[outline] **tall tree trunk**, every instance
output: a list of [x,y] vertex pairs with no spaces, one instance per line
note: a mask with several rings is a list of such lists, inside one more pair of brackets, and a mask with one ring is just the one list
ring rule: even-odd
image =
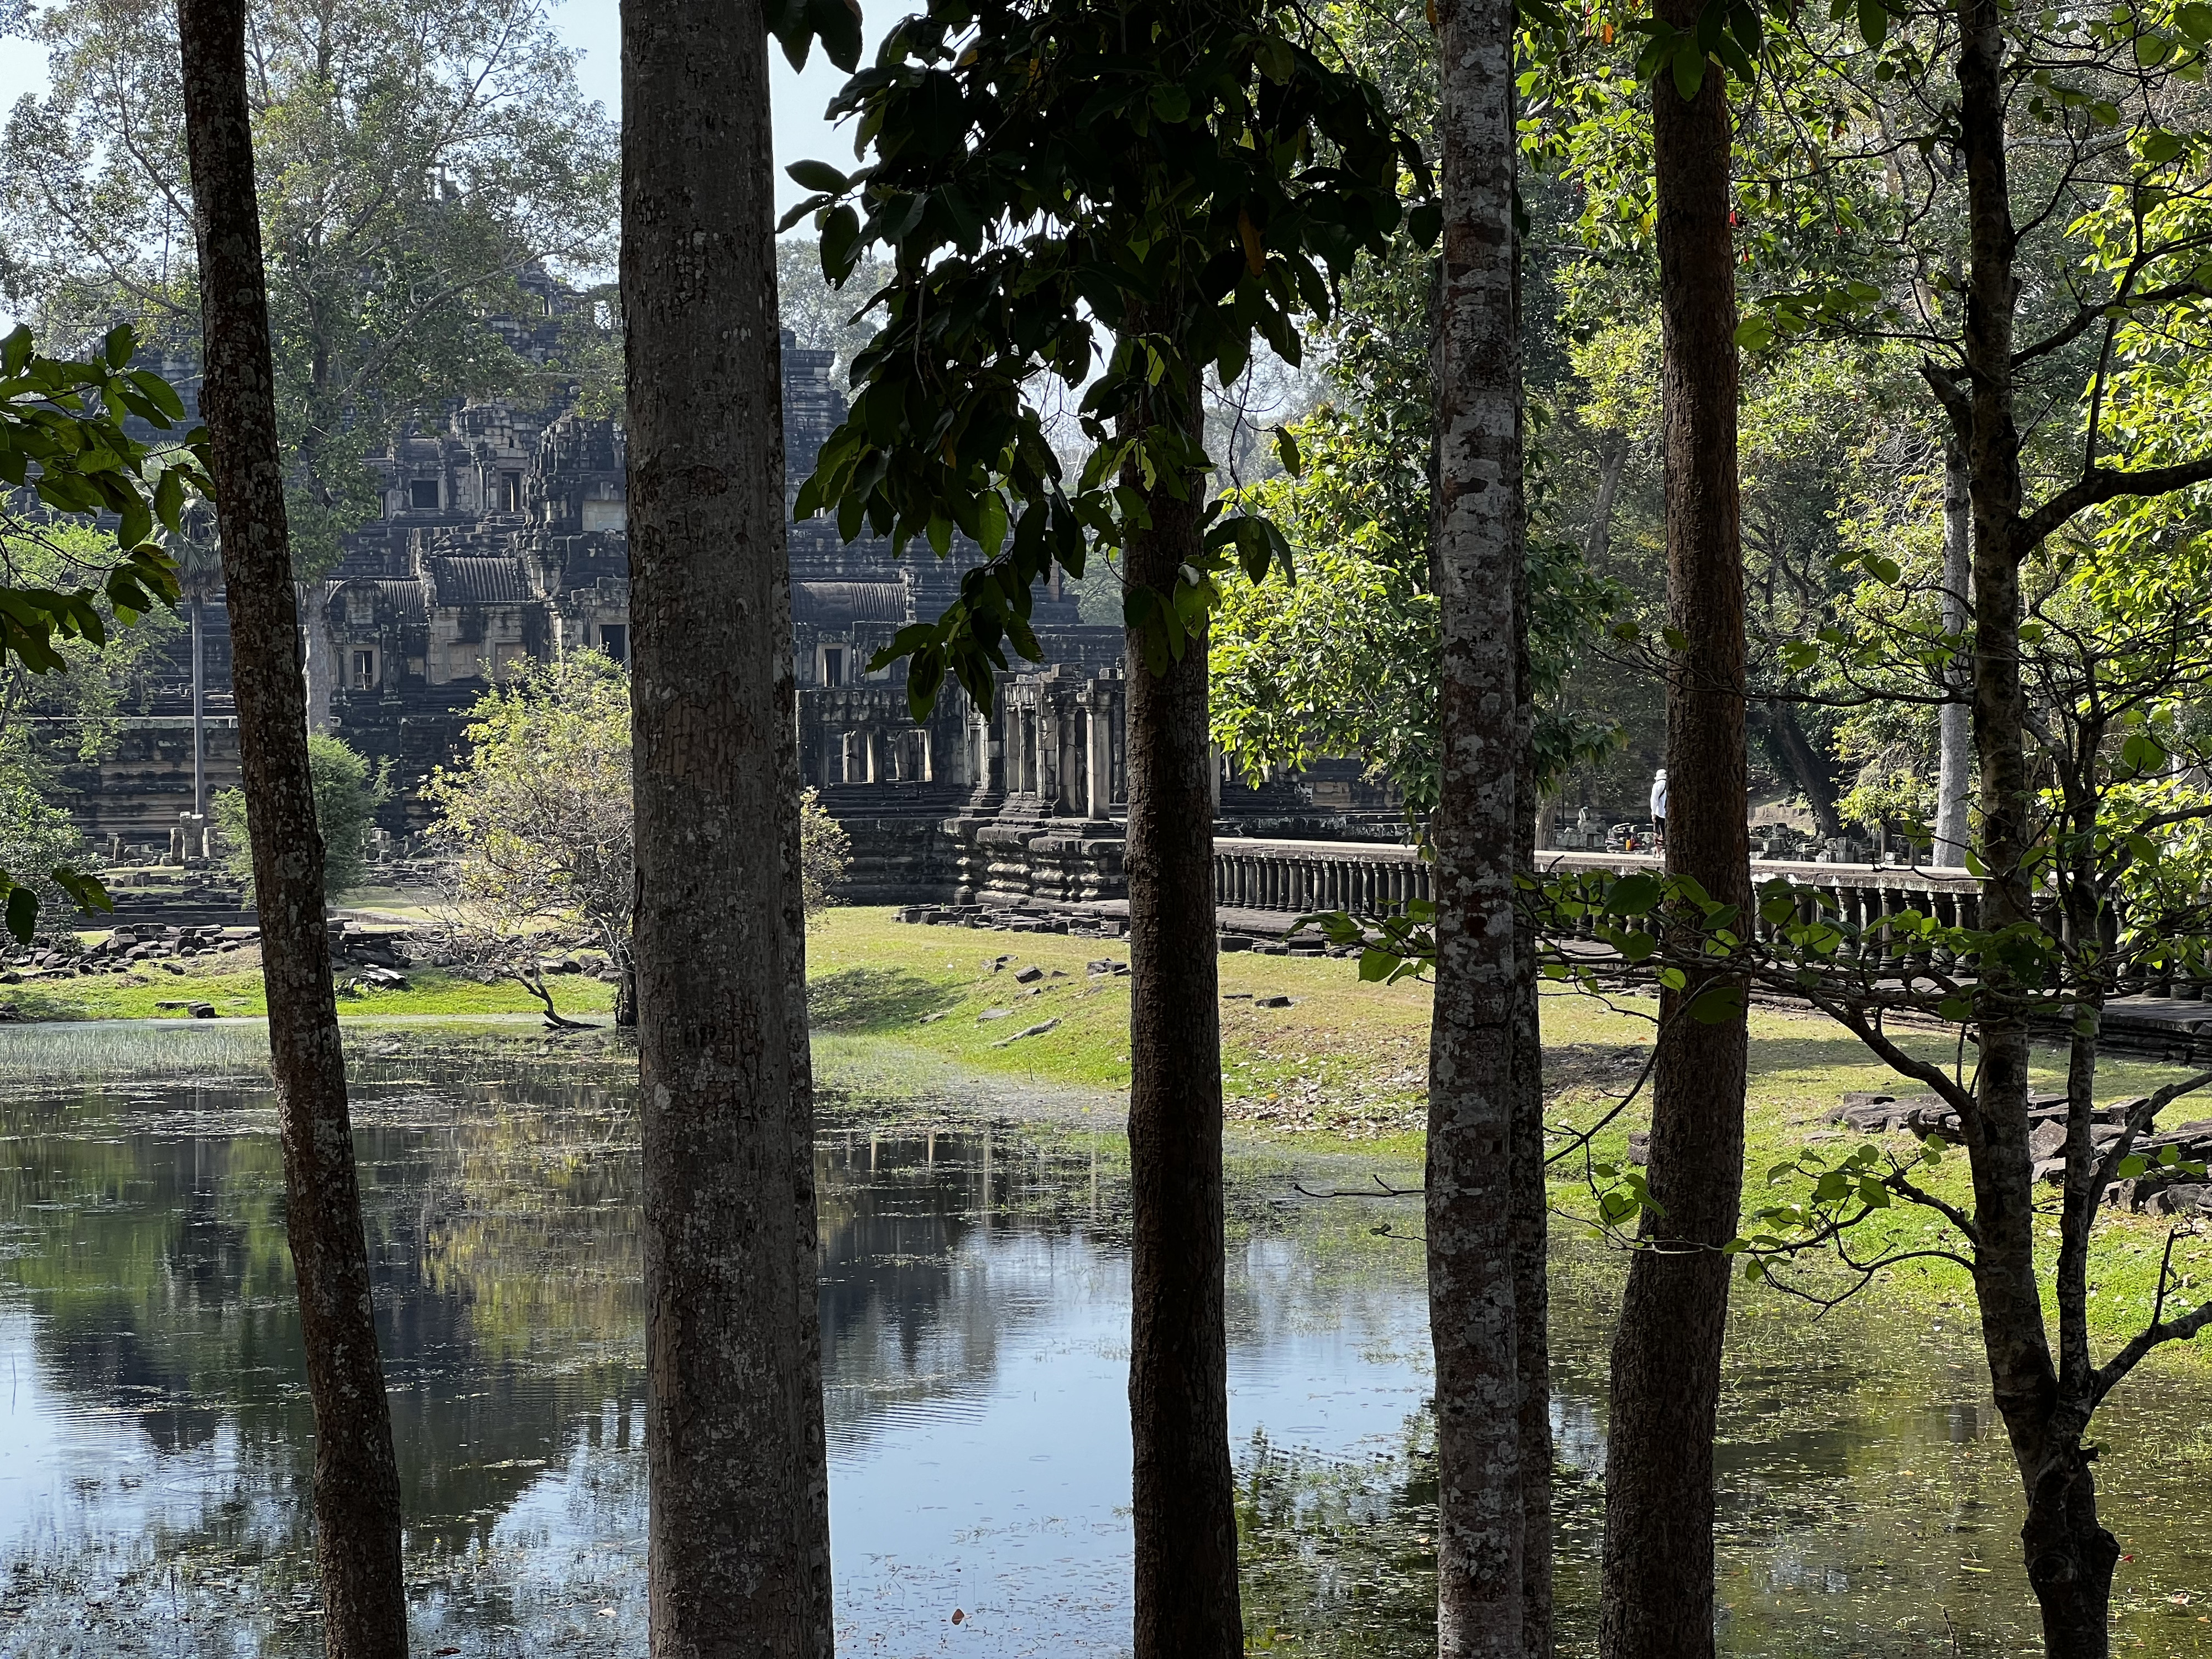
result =
[[[1516,906],[1510,1152],[1510,1180],[1514,1237],[1516,1344],[1519,1382],[1519,1480],[1522,1507],[1522,1651],[1532,1659],[1549,1659],[1556,1646],[1553,1588],[1552,1487],[1553,1454],[1548,1354],[1548,1226],[1537,940],[1533,913],[1527,905]],[[1527,562],[1524,556],[1516,562],[1514,586],[1517,742],[1515,778],[1516,797],[1524,801],[1538,793],[1534,732],[1535,714],[1528,635],[1532,606]],[[1535,829],[1524,811],[1516,824],[1516,871],[1534,872],[1536,855]],[[1516,312],[1519,250],[1516,242]]]
[[651,1650],[657,1659],[731,1654],[825,1659],[832,1652],[808,1093],[791,870],[797,826],[794,734],[765,23],[755,0],[624,0],[622,281],[629,387],[637,889],[635,931],[643,1131]]
[[207,815],[206,754],[204,723],[204,651],[202,594],[194,591],[190,599],[190,647],[191,657],[191,711],[193,741],[193,813],[204,822]]
[[[1713,1442],[1729,1281],[1729,1260],[1718,1251],[1735,1233],[1741,1194],[1747,1049],[1741,990],[1723,974],[1694,973],[1686,990],[1662,994],[1648,1178],[1656,1212],[1646,1211],[1640,1231],[1652,1246],[1632,1258],[1613,1349],[1599,1645],[1606,1659],[1699,1659],[1714,1652]],[[1670,624],[1685,638],[1668,673],[1668,872],[1693,878],[1717,900],[1749,908],[1746,787],[1743,591],[1736,456],[1737,368],[1729,180],[1730,125],[1723,74],[1710,66],[1695,100],[1683,100],[1665,73],[1654,80],[1654,138],[1662,294],[1664,439]],[[1685,1015],[1691,1000],[1735,991],[1736,1012],[1710,1023]],[[1661,16],[1680,28],[1696,24],[1697,0],[1662,0]]]
[[[1965,351],[1972,395],[1966,442],[1972,516],[1973,739],[1981,779],[1984,929],[1999,929],[2033,919],[2033,880],[2023,861],[2040,838],[2026,746],[2026,697],[2020,670],[2021,563],[2027,554],[2013,365],[2016,234],[2010,215],[2002,64],[2006,12],[1999,0],[1960,0],[1960,135],[1966,167],[1970,250]],[[1961,1121],[1973,1178],[1976,1288],[1995,1401],[2005,1423],[2028,1505],[2021,1537],[2027,1574],[2040,1606],[2046,1650],[2055,1659],[2106,1659],[2109,1588],[2118,1546],[2097,1521],[2091,1466],[2078,1437],[2087,1421],[2057,1422],[2059,1389],[2044,1317],[2034,1254],[2034,1210],[2030,1152],[2028,1030],[2022,995],[1999,958],[1984,957],[1978,982],[1978,1080],[1974,1111]]]
[[405,1659],[408,1650],[399,1490],[375,1323],[325,920],[324,848],[314,813],[297,623],[273,394],[267,302],[246,78],[244,0],[179,0],[185,121],[197,211],[204,363],[201,410],[209,431],[234,653],[234,682],[258,907],[270,1048],[286,1183],[286,1229],[298,1286],[302,1341],[315,1419],[313,1504],[326,1651],[335,1659]]
[[1524,830],[1516,788],[1523,770],[1517,617],[1511,601],[1522,558],[1520,361],[1511,206],[1515,161],[1510,10],[1497,0],[1445,0],[1437,7],[1443,228],[1434,369],[1437,486],[1431,580],[1440,604],[1442,785],[1435,817],[1437,977],[1431,1042],[1425,1216],[1438,1456],[1437,1651],[1447,1659],[1521,1659],[1524,1637],[1525,1516],[1521,1474],[1515,1139],[1518,967],[1513,877]]
[[[1932,861],[1940,867],[1962,866],[1969,847],[1969,797],[1972,739],[1970,674],[1947,673],[1957,697],[1940,707],[1939,772]],[[1942,625],[1946,633],[1965,634],[1969,626],[1973,536],[1971,479],[1965,446],[1955,441],[1945,444],[1945,524]]]
[[[1135,1653],[1137,1659],[1232,1659],[1244,1651],[1227,1410],[1221,1083],[1206,637],[1201,629],[1163,674],[1148,672],[1139,630],[1127,635],[1127,872],[1132,976],[1130,1135],[1133,1317],[1129,1382],[1133,1465]],[[1152,528],[1132,536],[1126,556],[1128,580],[1169,595],[1201,548],[1194,498],[1177,501],[1163,484],[1147,494]],[[1198,410],[1163,386],[1152,419],[1199,432]]]

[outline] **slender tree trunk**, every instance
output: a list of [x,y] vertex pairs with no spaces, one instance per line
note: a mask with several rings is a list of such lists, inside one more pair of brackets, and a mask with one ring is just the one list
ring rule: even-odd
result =
[[[1739,987],[1736,1012],[1708,1024],[1684,1013],[1692,1000],[1730,992],[1727,975],[1704,973],[1662,999],[1648,1182],[1658,1212],[1646,1212],[1641,1231],[1653,1246],[1632,1258],[1613,1348],[1599,1645],[1606,1659],[1702,1659],[1714,1651],[1713,1443],[1729,1281],[1729,1261],[1718,1249],[1735,1234],[1741,1193],[1747,1048]],[[1653,100],[1664,353],[1663,400],[1670,623],[1686,641],[1673,659],[1668,681],[1668,872],[1696,878],[1714,898],[1749,909],[1746,788],[1743,591],[1736,458],[1737,366],[1729,180],[1730,126],[1724,76],[1711,67],[1694,100],[1682,100],[1667,74],[1655,78]],[[1678,27],[1696,23],[1696,0],[1663,0],[1660,15]]]
[[[2041,836],[2026,746],[2026,696],[2020,670],[2021,563],[2026,554],[2012,354],[2018,286],[2006,159],[2003,8],[1998,0],[1961,0],[1960,136],[1966,166],[1970,249],[1965,353],[1971,386],[1971,416],[1965,436],[1972,519],[1973,742],[1980,772],[1983,927],[1993,930],[2033,920],[2033,878],[2022,866]],[[2005,1423],[2028,1505],[2021,1537],[2027,1572],[2040,1604],[2046,1651],[2054,1659],[2106,1659],[2109,1589],[2118,1547],[2096,1520],[2094,1481],[2079,1437],[2087,1420],[2059,1421],[2059,1378],[2050,1348],[2034,1257],[2034,1210],[2030,1156],[2028,1028],[2021,990],[1999,959],[1984,958],[1976,994],[1980,1074],[1974,1111],[1962,1121],[1974,1187],[1976,1291],[1996,1403]]]
[[190,621],[194,779],[193,813],[204,822],[208,811],[206,781],[204,714],[204,653],[202,596],[196,591],[191,597]]
[[[1140,632],[1127,636],[1127,869],[1132,981],[1130,1138],[1133,1320],[1129,1382],[1133,1462],[1135,1654],[1138,1659],[1231,1659],[1244,1652],[1227,1411],[1221,1084],[1206,638],[1200,630],[1163,674],[1147,672]],[[1131,538],[1126,559],[1128,580],[1170,595],[1201,546],[1194,500],[1176,501],[1163,485],[1147,495],[1152,527]],[[1156,418],[1199,430],[1198,411],[1163,390]]]
[[832,1652],[808,1096],[789,843],[796,833],[794,734],[765,23],[754,0],[624,0],[622,279],[629,386],[637,888],[635,935],[643,1128],[652,1651],[657,1659],[728,1655],[824,1659]]
[[1807,738],[1790,702],[1770,702],[1763,710],[1765,728],[1783,760],[1805,794],[1820,833],[1832,836],[1843,834],[1834,779],[1827,759]]
[[313,1504],[326,1651],[335,1659],[404,1659],[409,1650],[403,1577],[400,1497],[374,1316],[325,920],[324,848],[314,813],[295,597],[275,412],[267,304],[246,80],[244,0],[179,0],[178,9],[186,135],[197,210],[204,364],[201,410],[210,434],[234,653],[233,676],[260,929],[271,1057],[286,1182],[286,1228],[298,1285],[302,1341],[315,1419]]
[[1524,830],[1516,788],[1523,770],[1517,618],[1511,600],[1522,563],[1520,359],[1511,196],[1515,179],[1510,11],[1497,0],[1443,0],[1436,11],[1442,77],[1439,125],[1444,216],[1435,365],[1437,494],[1431,580],[1440,604],[1442,788],[1432,824],[1437,886],[1437,977],[1431,1045],[1425,1218],[1438,1451],[1437,1651],[1447,1659],[1519,1659],[1524,1650],[1525,1513],[1521,1475],[1515,1131],[1519,981],[1513,877]]
[[1629,455],[1630,444],[1625,434],[1613,434],[1601,450],[1599,483],[1585,543],[1585,560],[1594,568],[1601,568],[1608,554],[1611,542],[1611,526],[1619,489]]
[[[1970,674],[1954,672],[1947,676],[1958,696],[1940,708],[1939,775],[1932,862],[1943,868],[1962,866],[1969,847],[1969,798],[1972,742]],[[1955,441],[1945,445],[1945,528],[1942,623],[1945,632],[1964,634],[1969,626],[1973,536],[1971,478],[1965,447]]]

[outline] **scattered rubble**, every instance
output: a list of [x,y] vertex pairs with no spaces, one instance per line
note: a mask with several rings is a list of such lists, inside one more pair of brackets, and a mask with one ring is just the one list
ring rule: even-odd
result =
[[[2107,1183],[2101,1198],[2107,1206],[2162,1214],[2212,1213],[2212,1203],[2199,1195],[2212,1192],[2195,1167],[2212,1162],[2212,1120],[2199,1120],[2164,1133],[2143,1133],[2130,1150],[2151,1163],[2144,1174]],[[1929,1094],[1899,1095],[1854,1091],[1824,1118],[1863,1134],[1909,1132],[1918,1137],[1958,1144],[1963,1137],[1957,1113]],[[2065,1180],[2069,1105],[2063,1096],[2036,1096],[2030,1098],[2028,1148],[2034,1181],[2057,1186]],[[2094,1107],[2090,1128],[2093,1154],[2101,1159],[2122,1138],[2126,1122],[2142,1104],[2142,1097]]]

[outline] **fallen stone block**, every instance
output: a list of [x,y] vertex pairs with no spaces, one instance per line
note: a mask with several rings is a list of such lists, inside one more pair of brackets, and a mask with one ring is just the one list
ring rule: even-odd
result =
[[1263,997],[1255,997],[1254,1003],[1255,1007],[1275,1009],[1279,1008],[1287,1008],[1293,1006],[1292,999],[1286,995],[1277,994]]
[[1032,984],[1044,977],[1044,971],[1040,968],[1032,964],[1018,971],[1013,977],[1017,982],[1024,984]]
[[2149,1213],[2168,1215],[2191,1215],[2212,1213],[2212,1184],[2185,1182],[2168,1186],[2152,1194],[2144,1206]]

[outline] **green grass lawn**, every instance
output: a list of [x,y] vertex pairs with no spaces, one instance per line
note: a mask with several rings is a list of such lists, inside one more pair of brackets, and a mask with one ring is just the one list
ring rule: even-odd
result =
[[[1124,1091],[1128,1085],[1129,979],[1087,974],[1091,961],[1128,962],[1127,942],[893,924],[886,910],[832,910],[817,924],[809,939],[810,993],[817,1041],[831,1056],[884,1039],[952,1067],[1069,1087]],[[1401,1139],[1416,1126],[1424,1091],[1429,1000],[1425,986],[1363,986],[1346,961],[1232,954],[1220,957],[1224,1088],[1232,1116],[1338,1138]],[[1016,974],[1034,966],[1045,975],[1031,986],[1017,982]],[[1288,1008],[1258,1007],[1256,998],[1290,996]],[[1016,1033],[1052,1021],[1053,1030],[1016,1039]]]

